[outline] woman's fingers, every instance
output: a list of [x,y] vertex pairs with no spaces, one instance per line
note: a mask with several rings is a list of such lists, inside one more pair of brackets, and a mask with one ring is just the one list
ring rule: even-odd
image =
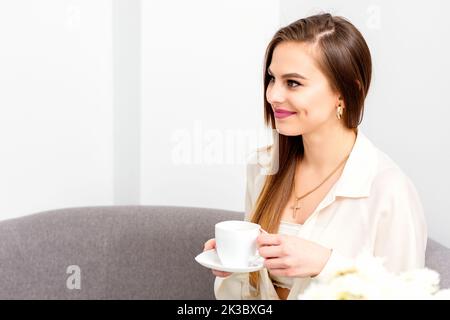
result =
[[257,239],[257,244],[259,247],[266,246],[275,245],[279,245],[281,244],[282,236],[278,234],[260,234]]
[[264,265],[272,275],[279,276],[291,276],[292,267],[287,263],[285,259],[281,258],[274,258],[272,259],[267,259],[264,261]]
[[261,256],[265,258],[274,258],[283,256],[283,254],[282,247],[278,245],[268,245],[260,247],[259,247],[258,251]]
[[232,273],[216,270],[212,269],[212,273],[216,276],[221,277],[226,277],[232,274]]
[[202,251],[205,251],[213,249],[216,247],[216,243],[215,238],[213,238],[205,242],[204,246],[204,250]]
[[272,269],[283,269],[289,267],[287,263],[285,258],[272,258],[270,259],[265,259],[264,264],[264,265],[266,268],[271,270],[272,273]]
[[[210,249],[215,249],[216,245],[215,237],[205,242],[203,251],[212,250]],[[221,277],[226,277],[232,274],[233,273],[225,272],[221,271],[212,269],[212,273],[216,276]]]

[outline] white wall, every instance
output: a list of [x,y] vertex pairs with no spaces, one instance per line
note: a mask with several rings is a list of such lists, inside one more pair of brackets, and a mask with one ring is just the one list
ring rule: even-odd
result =
[[88,0],[72,1],[50,0],[16,0],[0,2],[0,192],[0,220],[49,209],[76,206],[112,204],[113,175],[112,164],[112,53],[111,3],[107,0]]
[[209,207],[244,211],[246,153],[253,148],[266,142],[263,130],[262,93],[262,71],[264,50],[271,37],[279,26],[278,13],[278,1],[242,1],[238,0],[222,1],[197,0],[193,1],[144,1],[142,9],[142,150],[141,200],[143,204],[152,204]]
[[[122,204],[152,204],[185,205],[243,210],[246,155],[255,147],[270,142],[270,134],[262,125],[262,91],[261,75],[264,49],[272,34],[279,26],[278,1],[217,2],[205,1],[147,1],[131,0],[30,1],[0,2],[1,69],[0,78],[0,106],[2,113],[0,124],[1,150],[0,157],[0,220],[51,209],[78,206]],[[221,160],[211,150],[226,150]],[[191,149],[179,150],[186,145],[186,139],[191,139]],[[192,158],[179,161],[176,157],[188,155],[192,151]],[[240,115],[239,121],[235,121],[237,111]]]
[[140,161],[141,139],[140,123],[141,109],[141,19],[141,0],[112,0],[113,12],[113,76],[114,80],[113,93],[114,133],[114,153],[113,157],[114,165],[114,205],[121,205],[140,204]]
[[450,247],[450,200],[447,183],[450,179],[448,140],[450,136],[448,90],[450,21],[446,17],[450,4],[445,1],[412,2],[408,1],[257,1],[206,1],[77,0],[14,0],[0,3],[0,220],[49,209],[74,206],[121,204],[178,205],[244,210],[245,156],[253,148],[270,140],[270,132],[264,137],[262,101],[262,67],[264,50],[273,33],[280,27],[299,18],[323,10],[346,16],[362,31],[372,51],[374,65],[373,80],[362,128],[373,141],[396,161],[413,180],[423,200],[431,236]]
[[365,113],[361,128],[375,144],[397,162],[413,181],[421,197],[426,214],[430,236],[450,247],[450,200],[449,193],[450,169],[448,165],[450,161],[450,127],[447,122],[450,117],[450,101],[448,97],[450,82],[448,78],[450,71],[450,42],[450,21],[448,17],[450,3],[444,0],[418,1],[326,1],[322,0],[308,1],[281,0],[281,23],[287,24],[301,17],[324,11],[349,18],[362,32],[371,50],[373,62],[373,80],[366,106]]

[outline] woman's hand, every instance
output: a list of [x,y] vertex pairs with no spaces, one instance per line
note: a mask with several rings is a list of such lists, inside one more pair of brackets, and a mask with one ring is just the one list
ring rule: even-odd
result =
[[331,249],[326,248],[316,243],[295,236],[275,234],[262,234],[257,238],[257,242],[259,249],[259,254],[266,259],[264,264],[271,274],[276,276],[297,277],[313,277],[319,274],[327,262],[331,254]]
[[[216,245],[215,237],[205,242],[203,251],[214,249],[215,249]],[[233,273],[225,272],[221,271],[212,269],[212,273],[216,276],[221,277],[226,277],[232,274]]]

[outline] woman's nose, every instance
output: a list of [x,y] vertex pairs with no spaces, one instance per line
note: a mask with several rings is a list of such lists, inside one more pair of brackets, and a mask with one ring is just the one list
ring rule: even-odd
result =
[[268,85],[266,92],[266,97],[267,101],[271,104],[280,104],[284,102],[285,98],[284,89],[276,84],[271,85],[273,86]]

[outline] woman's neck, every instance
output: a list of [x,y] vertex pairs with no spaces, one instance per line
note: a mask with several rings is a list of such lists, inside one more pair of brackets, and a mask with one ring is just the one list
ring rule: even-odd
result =
[[342,126],[336,127],[329,127],[322,130],[303,135],[304,154],[302,162],[302,167],[307,167],[320,175],[326,174],[335,168],[337,164],[341,162],[351,151],[356,140],[356,130],[346,128]]

